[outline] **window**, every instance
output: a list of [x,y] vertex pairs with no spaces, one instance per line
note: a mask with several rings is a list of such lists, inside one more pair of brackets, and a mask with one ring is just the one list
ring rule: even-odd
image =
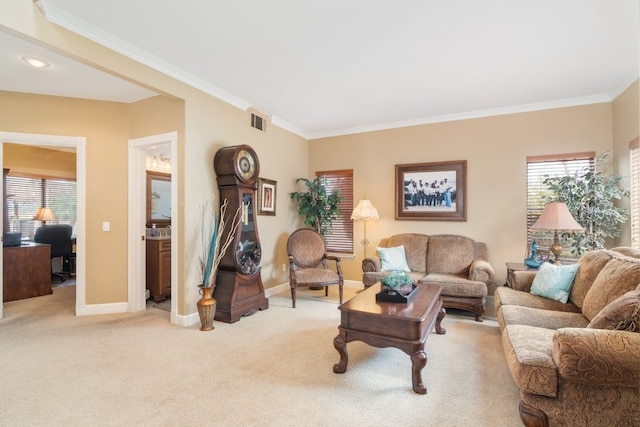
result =
[[[530,246],[532,242],[532,235],[529,228],[534,224],[543,211],[545,203],[543,197],[552,195],[545,184],[543,182],[546,177],[558,177],[572,175],[578,172],[588,169],[593,170],[595,154],[594,152],[588,152],[584,153],[580,153],[543,156],[533,156],[527,157],[527,245]],[[540,248],[549,248],[553,242],[554,235],[552,232],[546,233],[536,232],[535,240]],[[562,242],[561,238],[560,244],[565,248],[570,247],[570,243]]]
[[41,223],[32,219],[40,207],[47,207],[51,209],[56,219],[55,223],[75,225],[76,219],[76,182],[70,180],[8,175],[6,179],[6,190],[7,198],[6,203],[8,226],[9,232],[21,232],[24,238],[33,237],[36,229]]
[[324,178],[326,183],[325,187],[328,194],[339,189],[339,194],[343,199],[339,206],[340,213],[337,219],[333,221],[331,233],[325,236],[328,251],[340,253],[353,253],[353,223],[350,218],[353,207],[353,170],[340,170],[338,171],[326,171],[316,172],[316,176],[320,176]]
[[630,206],[631,228],[631,246],[636,249],[640,249],[640,141],[638,137],[629,143],[630,153]]

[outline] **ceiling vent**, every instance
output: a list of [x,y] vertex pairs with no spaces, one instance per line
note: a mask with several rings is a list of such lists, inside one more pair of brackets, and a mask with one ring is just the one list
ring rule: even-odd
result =
[[252,127],[261,131],[265,131],[266,126],[266,122],[264,118],[257,115],[253,113],[251,113],[251,125]]

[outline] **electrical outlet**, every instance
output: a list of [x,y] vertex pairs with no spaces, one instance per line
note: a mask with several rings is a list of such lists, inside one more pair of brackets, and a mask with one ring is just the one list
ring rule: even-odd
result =
[[286,264],[283,263],[282,266],[282,272],[286,272]]

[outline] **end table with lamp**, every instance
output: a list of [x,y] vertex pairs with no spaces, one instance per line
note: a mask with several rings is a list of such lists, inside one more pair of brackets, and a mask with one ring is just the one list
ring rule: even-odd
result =
[[530,228],[530,230],[535,230],[554,231],[554,240],[550,250],[554,255],[555,259],[553,263],[557,265],[561,264],[559,259],[563,249],[559,243],[558,234],[559,231],[566,232],[577,232],[584,233],[585,229],[577,222],[570,212],[565,202],[552,202],[545,205],[543,212],[534,224]]

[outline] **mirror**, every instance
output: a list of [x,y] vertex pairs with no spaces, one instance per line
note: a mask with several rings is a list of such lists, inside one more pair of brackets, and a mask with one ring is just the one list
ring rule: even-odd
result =
[[150,227],[153,223],[160,227],[165,227],[171,224],[171,175],[158,172],[147,171],[147,198],[146,202],[147,212],[147,226]]

